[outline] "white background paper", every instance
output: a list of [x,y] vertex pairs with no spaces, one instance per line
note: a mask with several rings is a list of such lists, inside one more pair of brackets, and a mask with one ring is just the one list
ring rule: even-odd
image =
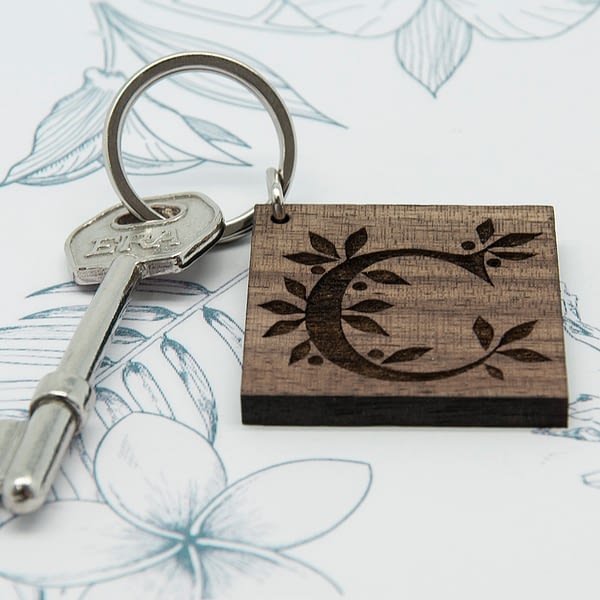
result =
[[[367,38],[347,35],[277,32],[234,24],[231,14],[249,13],[269,3],[227,3],[218,19],[186,15],[169,10],[177,3],[128,2],[112,6],[140,23],[214,41],[257,59],[285,79],[304,99],[341,126],[295,116],[299,151],[297,169],[287,201],[317,203],[552,204],[556,211],[561,279],[578,299],[582,322],[600,328],[598,269],[600,97],[598,70],[600,16],[595,14],[558,36],[525,40],[490,39],[474,29],[468,56],[434,96],[398,63],[393,34]],[[600,491],[585,483],[582,476],[600,470],[599,443],[523,430],[381,428],[365,429],[242,427],[239,409],[239,367],[217,336],[206,336],[197,319],[175,329],[177,340],[192,352],[211,382],[220,420],[214,446],[227,470],[229,483],[275,464],[306,459],[342,459],[370,464],[373,483],[351,517],[321,537],[283,552],[319,570],[351,598],[548,598],[593,596],[596,588],[596,542],[600,528]],[[65,0],[53,3],[11,4],[0,23],[0,76],[3,86],[3,109],[0,113],[0,170],[4,173],[30,153],[35,130],[57,101],[81,87],[84,70],[103,66],[102,42],[92,4]],[[69,231],[117,200],[103,169],[85,177],[57,185],[11,184],[1,188],[3,272],[2,325],[11,326],[26,314],[56,306],[55,297],[25,298],[27,294],[71,279],[62,246]],[[208,193],[230,217],[265,199],[264,169],[277,161],[276,138],[267,114],[178,93],[176,86],[162,86],[156,97],[183,112],[219,123],[252,146],[233,150],[252,166],[205,165],[169,175],[132,178],[143,195],[192,190]],[[599,340],[591,328],[579,341],[566,335],[571,402],[590,394],[588,428],[597,432],[593,409],[600,410]],[[214,250],[179,277],[215,289],[248,267],[249,239]],[[215,303],[243,326],[245,283],[243,279]],[[15,540],[0,531],[0,572],[6,576],[6,593],[17,593],[7,561]],[[23,578],[17,592],[24,597],[35,594],[34,576]],[[0,380],[14,379],[16,366],[7,360],[0,365]],[[177,311],[178,298],[157,295],[152,302]],[[29,537],[34,559],[23,549],[22,561],[35,573],[34,531]],[[158,597],[181,597],[176,578]],[[139,583],[117,588],[128,597],[141,597]],[[126,56],[121,62],[128,76],[142,64]],[[146,358],[155,370],[162,368],[157,357]],[[86,590],[77,586],[68,593],[78,598]],[[565,10],[576,2],[555,2]],[[117,372],[113,387],[123,385]]]

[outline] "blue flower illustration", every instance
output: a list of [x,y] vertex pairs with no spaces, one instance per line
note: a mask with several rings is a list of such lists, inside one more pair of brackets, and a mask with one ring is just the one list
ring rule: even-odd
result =
[[[600,394],[584,392],[578,394],[576,398],[569,403],[569,427],[564,429],[545,429],[537,430],[537,433],[583,441],[594,442],[600,442]],[[580,313],[578,296],[570,292],[565,284],[561,282],[561,291],[563,322],[564,331],[572,339],[590,350],[600,351],[600,329],[583,318]],[[596,472],[583,477],[585,483],[600,488],[600,474]],[[597,380],[597,370],[595,357],[590,357],[592,368],[588,375],[591,381]],[[581,355],[578,360],[581,369],[583,355]]]
[[341,460],[304,460],[273,465],[227,486],[225,467],[208,440],[191,429],[164,417],[146,414],[132,414],[119,421],[105,436],[98,449],[94,469],[98,488],[106,502],[62,501],[51,503],[34,515],[13,518],[0,527],[0,574],[16,582],[42,587],[85,586],[84,599],[129,597],[133,589],[139,598],[210,598],[287,597],[292,593],[304,597],[339,593],[338,588],[321,574],[282,552],[328,533],[353,513],[366,495],[371,481],[370,467],[365,463]]
[[[292,114],[330,124],[336,123],[312,106],[282,77],[266,65],[242,52],[216,42],[149,25],[136,20],[105,3],[99,3],[93,6],[99,23],[104,50],[103,68],[90,67],[84,72],[82,85],[75,91],[61,98],[37,127],[30,154],[12,166],[0,184],[51,185],[67,183],[96,172],[103,167],[102,135],[105,118],[117,92],[131,74],[146,64],[168,54],[196,49],[234,56],[261,72],[281,94]],[[241,148],[248,148],[248,144],[223,126],[195,115],[186,114],[170,105],[170,100],[165,103],[146,93],[136,101],[123,130],[123,160],[128,173],[138,175],[152,175],[177,172],[193,168],[208,162],[234,166],[247,166],[246,162],[234,154]],[[186,94],[195,101],[205,98],[254,110],[263,108],[259,100],[247,94],[242,86],[205,79],[200,81],[185,75],[171,82],[180,97]]]
[[590,16],[600,4],[599,0],[395,0],[384,2],[374,2],[370,0],[288,0],[290,4],[313,23],[333,33],[364,38],[394,35],[398,62],[406,71],[434,95],[460,65],[469,52],[473,30],[492,40],[531,40],[552,37],[565,32]]

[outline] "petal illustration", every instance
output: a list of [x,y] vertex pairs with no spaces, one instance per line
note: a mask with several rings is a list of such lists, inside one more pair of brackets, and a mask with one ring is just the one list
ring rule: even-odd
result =
[[[96,14],[110,32],[111,38],[118,39],[145,64],[172,53],[199,49],[235,57],[252,67],[264,75],[280,94],[291,114],[331,124],[338,124],[311,105],[284,79],[265,64],[242,52],[214,41],[152,26],[133,19],[104,3],[96,4]],[[222,102],[253,109],[263,109],[260,101],[250,94],[246,93],[242,86],[222,78],[199,79],[186,75],[174,79],[173,84],[188,90],[193,93]],[[115,70],[119,70],[120,58],[115,50],[111,66]]]
[[128,524],[103,503],[76,501],[61,501],[48,504],[33,515],[15,517],[0,527],[0,574],[15,581],[37,586],[68,586],[83,585],[132,573],[162,561],[176,553],[179,547],[175,541],[149,534]]
[[211,0],[187,0],[184,5],[178,0],[153,0],[153,3],[164,8],[193,18],[200,19],[204,22],[211,20],[237,26],[263,30],[312,34],[321,34],[326,33],[323,29],[301,13],[286,0],[246,0],[242,3],[237,0],[226,0],[219,2],[218,9]]
[[334,528],[351,515],[365,497],[371,482],[371,473],[369,465],[359,462],[323,459],[298,461],[280,464],[257,472],[231,485],[206,509],[206,516],[192,527],[192,534],[198,533],[201,537],[227,540],[269,548],[278,549],[299,545],[317,537]]
[[577,295],[571,294],[565,285],[561,283],[561,292],[563,319],[565,331],[574,339],[596,350],[600,350],[600,328],[599,328],[584,321],[579,312]]
[[122,371],[122,378],[127,390],[133,399],[135,403],[142,407],[144,411],[155,414],[173,417],[173,412],[170,405],[166,399],[162,390],[147,367],[141,362],[130,360],[126,364]]
[[95,464],[95,471],[99,489],[111,507],[126,519],[144,529],[166,535],[186,532],[210,500],[224,488],[226,479],[224,468],[218,456],[205,438],[186,426],[161,416],[138,413],[127,416],[116,424],[104,437],[98,448]]
[[569,414],[569,429],[546,429],[538,430],[537,433],[553,436],[564,437],[583,441],[594,442],[600,442],[600,396],[583,393],[579,395],[575,401],[570,403]]
[[597,0],[487,0],[474,2],[470,0],[443,0],[447,5],[461,17],[467,21],[487,37],[495,39],[531,39],[549,37],[563,33],[591,15],[600,4]]
[[336,597],[340,594],[338,588],[318,572],[298,562],[273,552],[225,544],[221,547],[200,547],[200,553],[203,569],[206,574],[204,597],[222,600],[248,598],[274,599],[291,598],[325,598]]
[[[2,183],[6,185],[17,182],[32,185],[47,185],[65,183],[85,176],[103,167],[102,148],[102,134],[105,118],[116,92],[127,79],[122,73],[112,73],[89,67],[84,74],[84,83],[77,91],[60,100],[37,128],[30,155],[12,167]],[[211,140],[222,141],[230,134],[210,123],[203,125],[197,120],[188,119],[172,109],[146,96],[141,96],[125,122],[123,138],[123,158],[128,172],[143,175],[174,172],[196,166],[208,161],[239,166],[243,162],[217,147]]]
[[201,598],[201,593],[194,593],[200,589],[201,581],[196,581],[194,573],[187,565],[184,559],[184,554],[182,551],[179,556],[173,557],[147,569],[139,571],[130,575],[95,585],[91,586],[82,596],[82,600],[104,600],[108,598],[119,599],[131,598],[135,591],[135,597],[147,600],[164,600],[176,598],[186,599]]
[[146,175],[175,172],[193,167],[208,161],[224,164],[240,165],[245,163],[219,148],[208,139],[199,134],[197,128],[190,125],[186,118],[173,109],[145,95],[138,99],[129,117],[125,122],[123,137],[123,155],[126,168],[131,174]]
[[106,73],[92,67],[84,72],[84,82],[81,88],[58,101],[36,130],[32,150],[30,155],[12,167],[2,183],[6,185],[16,182],[32,185],[44,185],[68,182],[93,172],[102,166],[101,135],[106,114],[116,92],[124,82],[124,76]]
[[465,58],[470,48],[472,33],[471,27],[446,6],[441,0],[426,0],[423,6],[416,14],[411,21],[399,30],[396,37],[396,52],[400,65],[435,96],[440,87],[449,79]]
[[393,32],[409,20],[419,8],[423,0],[360,0],[356,1],[342,0],[291,0],[290,3],[319,25],[338,33],[361,37],[371,37],[383,35]]
[[203,316],[206,321],[221,338],[229,348],[240,365],[242,364],[242,356],[244,332],[238,323],[226,313],[221,310],[207,306],[203,306]]
[[[161,352],[170,365],[177,374],[192,403],[185,402],[185,406],[176,411],[175,416],[176,420],[187,425],[205,436],[211,443],[215,440],[218,418],[214,396],[211,385],[204,371],[187,348],[175,340],[170,338],[165,333],[161,343]],[[192,407],[194,410],[185,410]]]

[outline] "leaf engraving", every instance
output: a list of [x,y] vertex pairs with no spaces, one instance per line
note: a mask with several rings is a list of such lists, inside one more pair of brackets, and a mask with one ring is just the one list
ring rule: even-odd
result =
[[342,319],[352,327],[360,331],[368,333],[372,333],[380,335],[389,336],[389,334],[377,323],[371,318],[363,316],[342,316]]
[[485,365],[486,370],[488,374],[489,375],[495,379],[504,380],[504,376],[502,371],[499,369],[490,365]]
[[317,265],[335,261],[335,259],[330,258],[306,252],[297,253],[286,255],[284,257],[294,262],[306,265]]
[[393,306],[393,305],[386,302],[374,299],[361,301],[354,305],[348,308],[347,310],[352,310],[357,312],[368,313],[373,313],[382,311],[387,309]]
[[397,351],[392,354],[381,363],[386,364],[400,362],[405,362],[415,360],[419,358],[431,350],[431,347],[411,347],[403,349]]
[[536,253],[512,252],[506,252],[497,251],[493,252],[490,252],[494,255],[505,260],[514,261],[520,261],[528,259],[532,257],[536,256]]
[[551,359],[539,353],[529,349],[521,348],[516,349],[511,349],[500,351],[497,353],[511,358],[518,361],[525,362],[544,362],[551,361]]
[[274,300],[259,305],[260,307],[269,311],[276,314],[283,315],[303,313],[304,311],[292,304],[285,301],[278,300]]
[[482,347],[487,350],[489,347],[494,337],[494,330],[492,326],[480,316],[478,316],[473,326],[473,330],[477,337]]
[[525,338],[529,336],[533,330],[537,322],[535,319],[534,321],[526,322],[516,326],[508,330],[502,337],[500,341],[499,346],[503,346],[508,344]]
[[374,271],[365,272],[364,275],[373,281],[384,284],[406,285],[410,285],[408,282],[396,274],[390,271],[386,270],[372,270]]
[[289,333],[297,328],[305,319],[299,319],[288,321],[282,320],[277,322],[269,328],[265,334],[263,334],[263,337],[270,337]]
[[364,246],[367,241],[368,237],[366,230],[364,227],[359,230],[351,234],[347,239],[345,243],[345,247],[346,257],[349,259],[354,255]]
[[301,283],[286,277],[284,277],[285,286],[288,292],[297,297],[301,299],[306,300],[306,287]]
[[309,232],[310,241],[313,248],[317,251],[332,257],[340,258],[335,246],[332,242],[321,236],[312,232]]
[[477,226],[476,231],[478,235],[480,242],[484,244],[492,237],[495,231],[493,223],[491,219],[487,219],[479,225]]
[[530,234],[531,233],[516,233],[505,235],[489,245],[488,249],[495,248],[499,248],[514,247],[526,244],[542,234],[540,233],[542,232]]
[[310,352],[311,346],[310,341],[306,340],[293,348],[291,352],[288,365],[290,365],[299,361],[307,357]]

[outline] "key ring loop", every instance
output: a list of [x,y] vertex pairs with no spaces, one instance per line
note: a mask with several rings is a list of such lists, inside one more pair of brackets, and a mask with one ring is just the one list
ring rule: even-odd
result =
[[[104,160],[109,178],[120,199],[133,215],[142,220],[154,220],[165,218],[149,206],[135,193],[127,177],[122,163],[121,143],[124,121],[135,100],[151,85],[164,77],[177,73],[194,70],[222,74],[237,81],[253,92],[268,112],[276,128],[280,149],[279,167],[277,173],[283,195],[287,192],[294,172],[296,149],[295,136],[291,118],[282,100],[276,91],[259,73],[237,60],[218,54],[199,52],[187,52],[172,55],[162,58],[143,68],[130,79],[118,93],[108,114],[104,131]],[[229,241],[240,237],[252,229],[254,208],[252,208],[237,217],[226,222],[225,230],[220,242]],[[269,189],[270,197],[273,192]]]

